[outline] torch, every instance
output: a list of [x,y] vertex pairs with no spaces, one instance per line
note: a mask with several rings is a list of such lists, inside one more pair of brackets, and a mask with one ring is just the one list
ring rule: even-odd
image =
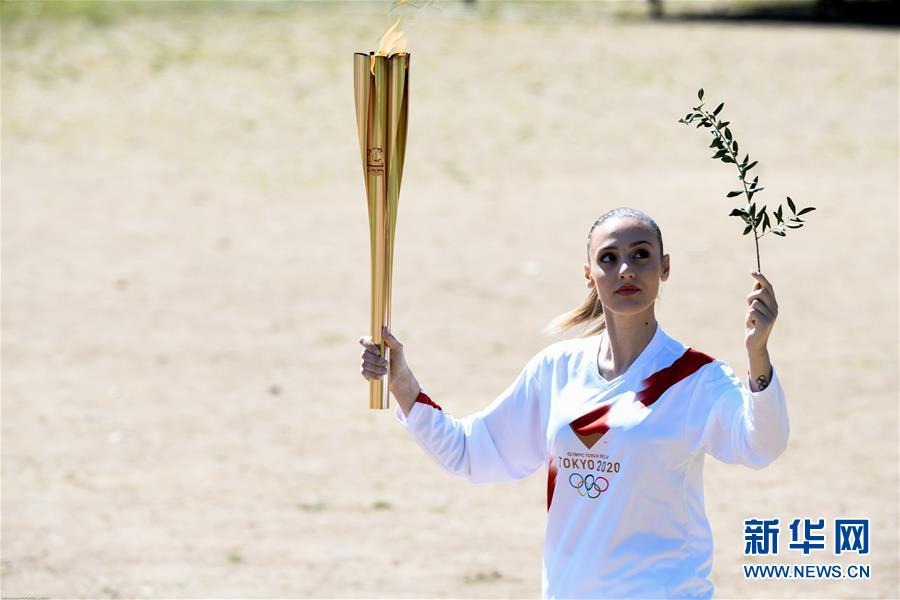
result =
[[[369,224],[371,264],[371,335],[373,342],[380,346],[382,356],[389,360],[389,351],[382,336],[382,325],[390,325],[392,270],[396,220],[406,143],[408,100],[409,55],[405,48],[406,43],[401,32],[395,31],[399,23],[399,18],[384,35],[376,52],[354,53],[354,85],[356,114],[362,165],[365,179]],[[370,380],[369,409],[385,409],[389,407],[389,374],[382,379]]]

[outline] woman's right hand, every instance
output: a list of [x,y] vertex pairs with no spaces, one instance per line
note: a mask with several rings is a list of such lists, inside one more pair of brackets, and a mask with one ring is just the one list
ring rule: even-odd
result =
[[390,371],[389,380],[390,391],[400,404],[404,412],[408,414],[420,390],[419,384],[407,364],[402,343],[391,333],[388,327],[384,326],[382,332],[386,345],[390,350],[390,360],[382,358],[379,345],[372,342],[371,336],[361,336],[358,341],[363,347],[360,373],[366,380],[381,379]]

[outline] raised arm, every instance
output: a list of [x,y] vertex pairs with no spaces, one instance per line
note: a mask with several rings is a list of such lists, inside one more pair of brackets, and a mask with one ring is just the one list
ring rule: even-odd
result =
[[[454,418],[424,394],[414,376],[400,372],[390,388],[400,406],[396,417],[429,455],[448,471],[477,483],[522,479],[546,464],[546,427],[549,410],[541,380],[541,355],[536,355],[526,366],[514,382],[485,409],[464,418]],[[364,352],[363,376],[367,378],[382,377],[388,367]],[[403,355],[402,344],[387,332],[385,337],[391,349],[391,364]],[[369,347],[378,358],[378,349]],[[395,365],[390,366],[393,378]]]
[[769,382],[765,389],[755,392],[748,389],[749,381],[742,383],[726,364],[717,361],[703,368],[707,371],[705,382],[697,392],[692,404],[688,424],[693,427],[692,436],[696,441],[696,449],[704,451],[723,462],[742,464],[755,469],[764,468],[786,450],[789,434],[789,423],[785,395],[775,369],[771,369]]
[[692,403],[688,423],[702,423],[694,432],[697,447],[726,463],[740,463],[757,469],[768,465],[786,449],[789,435],[789,423],[785,394],[769,357],[768,340],[778,313],[778,307],[773,288],[767,278],[758,272],[751,272],[757,283],[747,298],[748,305],[745,321],[745,343],[748,355],[749,369],[746,382],[742,382],[728,366],[718,361],[708,366],[704,385],[698,389],[698,396]]
[[758,271],[750,274],[757,280],[752,291],[747,297],[748,308],[746,313],[745,328],[745,345],[748,353],[749,371],[749,384],[752,392],[758,392],[764,390],[772,380],[772,366],[769,356],[767,343],[778,314],[778,306],[773,287],[767,278]]

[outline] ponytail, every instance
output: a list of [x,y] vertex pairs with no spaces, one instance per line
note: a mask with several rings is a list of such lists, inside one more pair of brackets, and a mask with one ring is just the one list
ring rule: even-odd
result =
[[543,331],[544,335],[552,335],[569,329],[584,323],[590,323],[581,337],[586,337],[600,333],[606,328],[605,318],[603,314],[603,308],[595,288],[591,288],[587,298],[577,308],[557,316],[544,327]]

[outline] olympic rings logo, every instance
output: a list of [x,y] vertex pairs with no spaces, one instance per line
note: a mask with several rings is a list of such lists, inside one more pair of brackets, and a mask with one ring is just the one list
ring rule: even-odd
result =
[[586,496],[593,499],[598,497],[609,488],[609,481],[604,477],[600,476],[596,476],[589,474],[584,476],[576,472],[569,475],[569,483],[578,493],[582,497]]

